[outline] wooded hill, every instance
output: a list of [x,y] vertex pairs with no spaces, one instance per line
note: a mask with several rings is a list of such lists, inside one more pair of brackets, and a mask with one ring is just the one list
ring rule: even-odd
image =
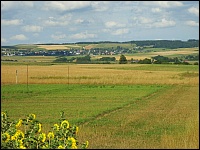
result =
[[[136,41],[118,42],[107,41],[93,42],[84,42],[68,43],[64,43],[60,44],[56,43],[50,43],[36,44],[32,44],[32,47],[34,47],[34,45],[37,47],[36,45],[70,45],[74,44],[79,45],[85,45],[85,46],[93,44],[99,44],[103,45],[105,44],[104,48],[106,48],[106,46],[111,47],[108,45],[113,44],[119,44],[120,47],[120,44],[127,44],[134,45],[134,47],[145,47],[160,48],[176,49],[177,48],[184,48],[199,47],[199,40],[191,39],[190,39],[186,41],[176,40],[146,40]],[[19,47],[19,45],[15,45],[17,46],[1,46],[1,48],[5,48],[18,49]]]
[[[136,41],[120,42],[100,41],[102,42],[78,42],[74,44],[96,44],[109,43],[113,43],[130,44],[135,44],[137,46],[142,46],[140,47],[147,46],[152,46],[154,48],[168,48],[172,49],[179,48],[186,48],[195,47],[199,47],[199,40],[191,39],[187,40],[189,41],[173,40],[148,40]],[[63,43],[66,44],[70,44],[68,43]]]

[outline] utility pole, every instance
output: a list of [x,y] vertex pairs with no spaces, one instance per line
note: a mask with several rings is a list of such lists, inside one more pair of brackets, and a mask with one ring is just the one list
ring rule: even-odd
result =
[[68,67],[68,86],[69,84],[69,65]]
[[16,85],[18,81],[18,79],[17,81],[18,77],[17,70],[16,71]]
[[27,65],[27,91],[28,89],[28,63]]

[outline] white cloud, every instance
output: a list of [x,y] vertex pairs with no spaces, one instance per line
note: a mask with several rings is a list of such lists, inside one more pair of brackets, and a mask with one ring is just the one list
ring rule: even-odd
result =
[[140,17],[138,18],[140,23],[145,24],[152,23],[153,22],[152,19],[144,17]]
[[106,22],[105,25],[107,28],[111,28],[117,25],[117,23],[113,21],[108,21],[110,22]]
[[157,13],[161,12],[161,9],[159,8],[153,8],[150,10],[154,13]]
[[80,24],[78,23],[83,23],[85,21],[82,19],[78,19],[74,21],[75,23]]
[[78,33],[71,36],[72,39],[85,39],[90,38],[94,38],[97,36],[94,34],[90,34],[86,32],[80,32],[82,33]]
[[1,37],[1,43],[7,43],[7,40],[6,39]]
[[13,36],[9,39],[14,40],[22,40],[20,41],[24,40],[27,40],[28,39],[25,35],[21,34]]
[[88,20],[80,19],[81,18],[74,20],[74,23],[77,24],[89,24],[94,23],[94,20]]
[[160,28],[165,27],[169,27],[177,25],[176,24],[176,22],[172,20],[166,20],[164,17],[161,21],[153,23],[154,24],[151,26],[155,27],[162,27]]
[[1,1],[1,10],[4,10],[2,11],[6,10],[10,10],[18,8],[18,9],[21,8],[19,9],[24,9],[29,8],[34,6],[34,5],[33,1]]
[[102,29],[102,33],[103,32],[107,33],[111,31],[111,29]]
[[178,1],[146,1],[142,3],[149,6],[156,6],[164,8],[168,8],[177,7],[183,6],[183,3]]
[[57,18],[59,21],[67,21],[71,20],[72,16],[71,14],[66,14],[68,15],[62,15],[61,17]]
[[90,6],[90,3],[92,2],[88,1],[45,1],[44,8],[46,10],[51,10],[62,11],[66,11],[78,9]]
[[64,34],[56,35],[52,34],[51,37],[52,38],[55,40],[58,40],[66,38],[66,35]]
[[188,9],[189,12],[196,15],[197,16],[199,16],[199,8],[197,7],[192,7]]
[[129,29],[118,29],[112,33],[114,35],[118,35],[125,34],[129,32]]
[[65,22],[61,21],[57,21],[47,20],[45,22],[44,20],[44,25],[49,26],[63,26],[68,25],[68,21],[63,21]]
[[32,25],[29,25],[22,27],[22,30],[26,32],[41,32],[43,29],[43,27]]
[[92,1],[91,4],[92,8],[96,11],[105,11],[109,9],[107,8],[109,8],[107,4],[109,3],[106,1]]
[[77,28],[75,27],[71,27],[67,29],[70,31],[77,31]]
[[186,25],[193,26],[199,26],[199,23],[194,21],[186,21]]
[[2,19],[1,21],[1,25],[18,25],[22,24],[23,20],[17,19],[10,20]]
[[109,22],[105,22],[105,26],[108,28],[119,27],[124,27],[126,25],[124,24],[118,23],[114,21],[107,21]]
[[68,15],[62,15],[62,16],[57,18],[53,17],[48,17],[48,20],[43,20],[43,25],[48,26],[64,26],[68,25],[72,17],[72,15],[70,14],[66,14]]

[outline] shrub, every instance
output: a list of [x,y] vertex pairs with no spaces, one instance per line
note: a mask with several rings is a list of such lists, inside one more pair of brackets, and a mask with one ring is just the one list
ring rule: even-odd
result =
[[79,147],[78,146],[83,149],[84,149],[88,147],[88,141],[79,146],[79,143],[76,137],[77,136],[78,128],[77,126],[70,126],[69,122],[63,118],[64,112],[61,112],[61,118],[59,124],[55,124],[52,128],[52,130],[47,133],[43,133],[42,130],[42,123],[37,120],[36,119],[36,115],[34,114],[30,114],[24,119],[20,119],[17,121],[11,121],[7,113],[5,112],[1,112],[1,149],[76,149]]

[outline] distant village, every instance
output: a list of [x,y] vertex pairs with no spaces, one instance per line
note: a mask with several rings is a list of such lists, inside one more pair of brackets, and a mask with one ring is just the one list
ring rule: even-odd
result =
[[60,50],[59,49],[55,50],[45,50],[33,51],[29,49],[15,49],[5,48],[1,48],[1,56],[69,56],[86,55],[116,55],[126,53],[137,53],[136,49],[137,50],[142,50],[142,48],[141,47],[137,47],[133,50],[131,50],[119,47],[120,48],[114,49],[99,49],[99,48],[87,50],[82,49],[82,50],[77,49],[63,50],[64,49]]

